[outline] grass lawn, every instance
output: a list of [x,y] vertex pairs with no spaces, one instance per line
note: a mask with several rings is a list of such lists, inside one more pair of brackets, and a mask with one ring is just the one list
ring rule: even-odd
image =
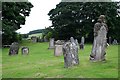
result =
[[47,41],[46,43],[35,43],[25,42],[20,45],[22,46],[27,46],[30,48],[30,52],[29,55],[21,55],[21,50],[19,50],[19,54],[15,56],[8,56],[9,49],[7,48],[3,49],[2,52],[2,71],[3,69],[2,76],[4,78],[117,78],[118,76],[118,47],[117,45],[113,45],[109,46],[107,50],[107,54],[106,56],[107,62],[90,62],[89,60],[89,56],[91,51],[92,45],[90,44],[86,44],[85,46],[85,50],[79,50],[79,55],[80,63],[78,66],[74,66],[70,68],[64,68],[64,60],[63,56],[57,57],[54,56],[54,50],[48,50],[49,43],[48,45]]
[[2,79],[2,49],[0,47],[0,79]]

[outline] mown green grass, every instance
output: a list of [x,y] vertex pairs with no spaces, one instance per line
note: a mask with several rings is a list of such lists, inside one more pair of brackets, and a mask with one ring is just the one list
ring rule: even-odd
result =
[[2,52],[2,60],[3,58],[2,65],[3,63],[2,68],[3,71],[2,76],[4,78],[117,78],[118,76],[118,46],[116,45],[112,45],[108,47],[107,52],[106,59],[108,60],[105,62],[90,62],[89,60],[89,56],[91,51],[92,45],[90,44],[86,44],[85,46],[85,50],[79,50],[79,55],[80,63],[78,66],[74,66],[69,68],[64,68],[64,60],[63,56],[57,57],[54,56],[54,50],[48,50],[49,43],[48,45],[47,41],[46,43],[35,43],[25,42],[20,46],[28,46],[30,49],[30,51],[29,55],[21,55],[21,51],[19,51],[19,54],[15,56],[8,56],[8,53],[9,49],[7,48],[3,49]]
[[0,47],[0,79],[2,79],[2,49]]

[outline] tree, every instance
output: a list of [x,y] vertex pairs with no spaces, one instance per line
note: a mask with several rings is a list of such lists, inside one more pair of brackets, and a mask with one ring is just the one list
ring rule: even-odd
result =
[[28,38],[30,36],[27,34],[21,34],[22,38]]
[[[78,39],[79,39],[83,36],[85,36],[86,37],[88,41],[92,41],[93,39],[93,27],[94,25],[97,21],[98,17],[102,14],[106,16],[107,23],[109,27],[108,37],[109,36],[110,36],[114,37],[118,39],[119,38],[115,37],[116,36],[112,34],[119,30],[120,30],[119,25],[120,25],[119,20],[118,22],[120,16],[118,16],[117,9],[120,8],[119,6],[118,8],[117,2],[96,2],[98,3],[92,2],[71,2],[73,3],[69,2],[62,2],[58,4],[55,9],[50,10],[48,14],[50,17],[51,22],[52,20],[52,27],[54,27],[55,31],[58,32],[59,39],[68,39],[72,36]],[[118,34],[119,34],[119,32],[115,33]]]
[[3,2],[2,5],[2,32],[3,30],[2,38],[3,44],[10,44],[15,41],[19,41],[15,39],[18,35],[15,31],[21,28],[20,25],[24,25],[25,24],[25,20],[26,16],[29,16],[31,9],[33,6],[30,2]]

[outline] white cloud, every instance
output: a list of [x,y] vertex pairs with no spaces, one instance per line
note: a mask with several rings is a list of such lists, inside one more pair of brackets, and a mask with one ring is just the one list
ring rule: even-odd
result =
[[46,27],[51,26],[51,21],[49,21],[49,16],[47,15],[51,9],[55,8],[57,4],[60,4],[58,3],[62,0],[29,0],[34,6],[31,10],[30,16],[26,18],[26,20],[25,25],[21,25],[22,28],[17,31],[17,32],[24,33],[28,33],[30,31],[38,29],[44,29]]

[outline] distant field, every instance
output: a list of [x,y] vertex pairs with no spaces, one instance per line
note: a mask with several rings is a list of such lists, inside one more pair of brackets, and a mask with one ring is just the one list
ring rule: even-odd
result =
[[117,78],[118,76],[118,47],[117,45],[113,45],[109,46],[107,50],[107,54],[106,56],[107,62],[90,62],[89,60],[89,56],[91,51],[92,45],[90,44],[86,44],[85,46],[85,50],[79,50],[79,54],[80,64],[76,66],[74,66],[70,68],[64,68],[64,60],[63,56],[57,57],[54,56],[54,50],[48,50],[49,43],[45,42],[46,43],[32,43],[26,41],[20,45],[23,46],[28,46],[30,49],[30,53],[28,56],[22,55],[21,54],[20,50],[19,53],[17,56],[8,56],[8,53],[9,49],[7,48],[3,49],[2,52],[2,58],[3,60],[2,65],[3,63],[2,71],[3,69],[2,77],[5,78]]
[[32,36],[41,37],[42,35],[42,33],[35,33],[37,34],[32,34],[28,36],[29,40]]

